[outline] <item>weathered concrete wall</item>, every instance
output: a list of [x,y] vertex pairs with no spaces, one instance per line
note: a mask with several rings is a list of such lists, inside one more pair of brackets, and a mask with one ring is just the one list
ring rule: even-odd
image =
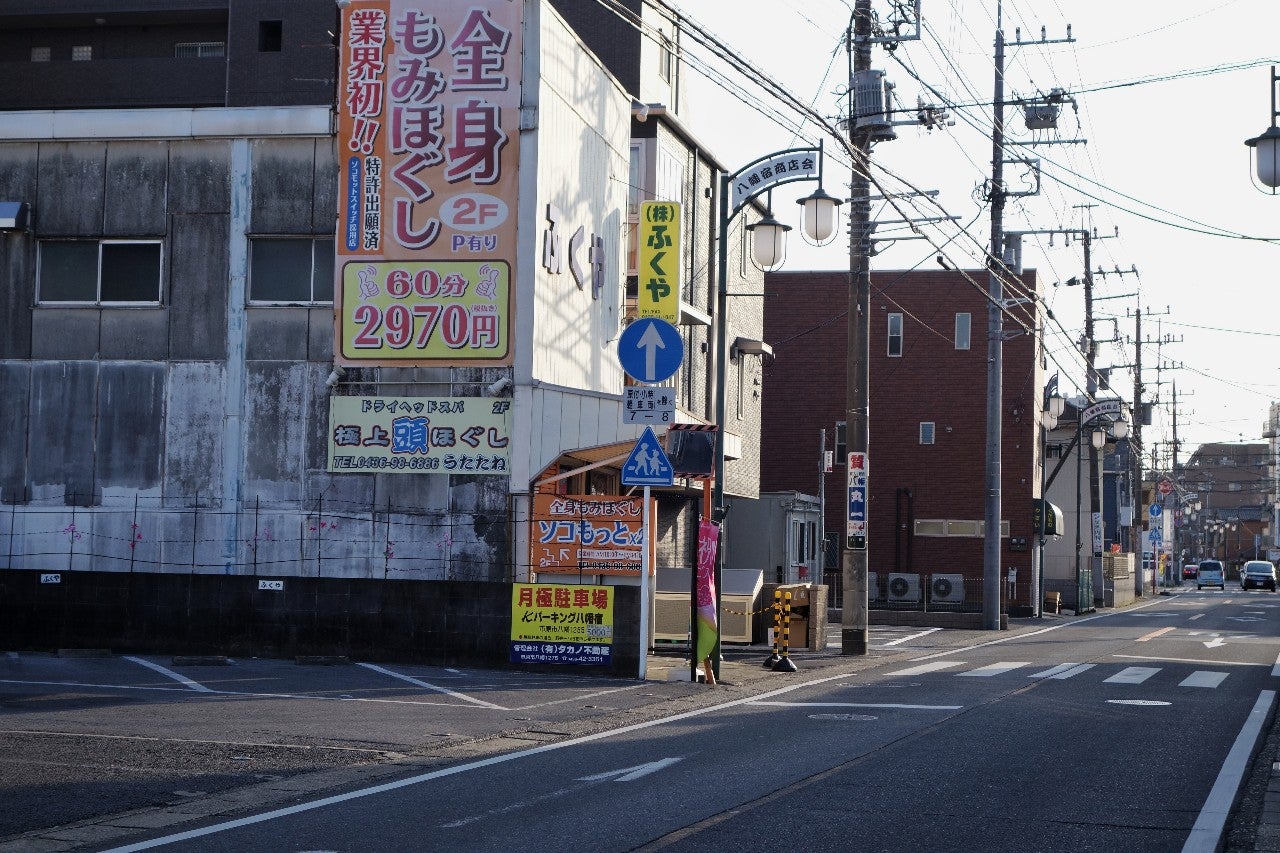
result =
[[[326,473],[329,396],[334,393],[377,393],[376,380],[400,383],[395,392],[428,396],[477,395],[493,371],[457,368],[352,371],[370,384],[334,390],[325,385],[333,350],[333,310],[326,304],[245,308],[243,455],[234,476],[240,494],[224,496],[228,371],[232,247],[256,236],[324,237],[333,233],[336,216],[336,156],[331,138],[278,137],[252,140],[249,175],[234,176],[230,140],[129,141],[116,139],[0,144],[0,197],[32,202],[37,227],[27,234],[0,234],[0,425],[11,439],[0,452],[0,562],[17,568],[250,574],[260,565],[290,576],[501,580],[511,576],[506,557],[506,479]],[[48,238],[162,238],[161,304],[144,307],[37,304],[37,246]],[[247,233],[233,233],[230,188],[235,180],[249,181]]]

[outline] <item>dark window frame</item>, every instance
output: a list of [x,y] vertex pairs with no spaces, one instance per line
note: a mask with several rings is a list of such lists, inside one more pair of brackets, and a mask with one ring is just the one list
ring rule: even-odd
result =
[[[251,235],[249,250],[249,273],[246,294],[247,303],[251,306],[261,307],[312,305],[332,305],[334,296],[335,238],[329,235],[271,235]],[[310,243],[309,298],[282,298],[255,295],[254,281],[259,263],[256,253],[257,247],[273,243],[295,245],[304,242]]]
[[[123,307],[155,307],[163,304],[165,259],[164,241],[160,238],[79,238],[75,239],[43,239],[38,242],[36,304],[41,307],[73,307],[96,306]],[[49,272],[50,259],[45,256],[51,246],[69,247],[75,245],[96,247],[96,263],[93,273],[93,298],[70,298],[49,296],[46,278]],[[154,298],[140,299],[123,299],[111,294],[104,295],[104,269],[111,275],[110,267],[120,264],[126,273],[130,259],[124,251],[119,258],[108,260],[103,256],[112,252],[112,247],[156,246]],[[86,282],[73,283],[82,289]],[[78,270],[79,275],[84,275],[86,270]],[[138,258],[132,258],[135,267]],[[107,285],[111,288],[112,284],[108,279]]]

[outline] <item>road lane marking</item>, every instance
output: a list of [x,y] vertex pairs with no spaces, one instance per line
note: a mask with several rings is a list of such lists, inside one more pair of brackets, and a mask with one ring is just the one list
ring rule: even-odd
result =
[[973,670],[957,673],[957,676],[966,677],[992,677],[1004,674],[1031,664],[1028,662],[998,662],[992,664],[986,665]]
[[1277,657],[1276,663],[1273,665],[1271,674],[1273,677],[1280,676],[1280,654]]
[[426,682],[408,675],[402,674],[374,664],[361,662],[356,665],[420,687],[445,694],[470,703],[496,710],[511,710],[495,704],[477,699],[455,691]]
[[1104,683],[1133,684],[1141,684],[1152,676],[1159,672],[1160,668],[1140,667],[1128,667],[1120,672],[1104,680]]
[[[450,702],[430,702],[418,700],[408,700],[373,698],[359,698],[335,696],[288,694],[230,691],[209,689],[202,695],[212,697],[235,697],[306,700],[360,702],[453,708],[466,707]],[[157,691],[174,692],[190,695],[192,691],[184,687],[167,687],[88,683],[68,681],[51,681],[8,679],[0,679],[0,684],[14,684],[34,686],[58,686],[78,688]]]
[[1147,656],[1116,654],[1111,657],[1134,660],[1157,661],[1175,663],[1208,664],[1218,666],[1267,666],[1266,664],[1249,662],[1178,658],[1165,656]]
[[211,689],[167,668],[138,657],[123,656],[123,659],[139,664],[176,681],[193,691],[205,693],[213,693]]
[[965,665],[963,661],[938,661],[896,671],[886,674],[890,677],[899,676],[909,676],[929,673]]
[[881,644],[880,648],[886,648],[898,645],[902,643],[922,637],[940,630],[942,628],[929,628],[929,629],[888,642]]
[[144,841],[108,850],[103,853],[134,853],[222,832],[404,788],[446,777],[581,745],[662,725],[694,718],[849,677],[846,672],[786,686],[756,697],[744,697],[719,704],[553,743],[545,744],[516,752],[494,756],[316,800]]
[[875,709],[912,710],[963,710],[964,706],[958,705],[931,705],[884,703],[850,703],[828,702],[795,702],[762,701],[758,702],[751,702],[752,705],[802,708],[807,707],[829,707]]
[[1204,617],[1205,613],[1200,613],[1189,617],[1189,621],[1192,621],[1200,619]]
[[1260,695],[1225,760],[1183,848],[1183,853],[1214,853],[1217,849],[1229,814],[1250,759],[1276,696],[1276,691],[1264,690]]
[[1216,688],[1227,678],[1228,673],[1224,672],[1204,671],[1203,670],[1194,672],[1179,684],[1180,687]]
[[1062,680],[1070,678],[1096,666],[1095,664],[1083,664],[1065,663],[1047,670],[1029,675],[1028,678],[1038,678]]
[[591,782],[611,779],[616,782],[628,782],[637,780],[674,764],[682,760],[683,756],[670,757],[626,768],[617,769],[584,777],[580,777],[575,781],[584,781]]
[[1175,628],[1170,626],[1153,631],[1137,639],[1136,642],[1147,642],[1158,637],[1175,630]]

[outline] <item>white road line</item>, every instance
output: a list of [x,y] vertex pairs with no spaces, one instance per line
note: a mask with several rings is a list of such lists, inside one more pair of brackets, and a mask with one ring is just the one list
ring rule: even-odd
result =
[[1182,687],[1216,688],[1227,678],[1228,673],[1224,672],[1204,671],[1195,671],[1178,685]]
[[1280,655],[1278,655],[1275,663],[1272,668],[1271,674],[1273,677],[1280,676]]
[[1030,665],[1030,662],[997,662],[968,671],[957,673],[957,676],[966,677],[991,677],[1004,674],[1019,668]]
[[1235,661],[1221,661],[1202,659],[1189,659],[1164,656],[1145,656],[1116,654],[1111,657],[1133,660],[1155,661],[1175,663],[1208,664],[1218,666],[1268,666],[1264,663],[1241,662]]
[[1257,741],[1276,695],[1275,691],[1266,690],[1261,693],[1222,766],[1213,786],[1183,847],[1183,853],[1214,853],[1222,836],[1228,816]]
[[1147,642],[1158,637],[1175,630],[1175,628],[1170,626],[1153,631],[1137,639],[1136,642]]
[[1189,621],[1197,620],[1203,618],[1205,614],[1201,613],[1189,617]]
[[141,658],[123,655],[123,659],[139,664],[176,681],[191,690],[204,693],[212,693],[211,689],[167,668]]
[[929,705],[886,703],[849,703],[827,702],[799,702],[793,703],[772,701],[751,702],[752,705],[805,708],[826,707],[873,709],[931,710],[962,710],[965,706],[957,705]]
[[636,684],[617,688],[590,693],[573,695],[567,698],[514,707],[506,710],[517,711],[522,711],[589,699],[637,689],[644,684]]
[[922,637],[937,631],[942,630],[941,628],[932,628],[913,634],[885,643],[881,644],[880,648],[886,648],[898,645],[902,643]]
[[962,661],[938,661],[924,664],[893,672],[886,674],[890,677],[903,676],[910,676],[939,671],[965,665]]
[[1104,680],[1104,683],[1135,684],[1141,684],[1161,670],[1159,668],[1139,667],[1128,667],[1120,672]]
[[560,742],[541,745],[517,752],[499,755],[313,801],[145,841],[109,850],[103,853],[133,853],[230,830],[411,786],[429,781],[629,733],[705,715],[849,677],[846,672],[791,685],[754,697],[744,697],[720,704],[596,733]]
[[357,663],[358,666],[434,691],[439,692],[476,705],[496,710],[511,710],[498,705],[474,698],[447,688],[437,686],[413,677],[393,671],[371,663]]
[[[355,702],[379,703],[452,708],[463,707],[451,702],[429,702],[417,700],[407,700],[334,696],[228,691],[208,689],[202,694],[211,697],[229,696],[236,697]],[[190,688],[87,683],[68,681],[50,681],[7,679],[0,679],[0,684],[14,684],[38,686],[56,686],[99,689],[157,691],[190,693]]]
[[1065,663],[1047,670],[1029,675],[1028,678],[1038,678],[1064,680],[1084,672],[1094,667],[1096,664],[1083,664]]

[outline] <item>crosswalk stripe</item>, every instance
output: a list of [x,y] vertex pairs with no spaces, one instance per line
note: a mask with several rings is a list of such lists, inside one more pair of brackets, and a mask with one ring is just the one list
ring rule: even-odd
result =
[[957,674],[958,676],[975,677],[990,677],[1007,673],[1021,667],[1030,665],[1029,662],[998,662]]
[[1217,688],[1226,678],[1228,673],[1224,672],[1206,671],[1195,671],[1178,685],[1182,687]]
[[1065,663],[1041,672],[1030,674],[1028,678],[1040,678],[1061,680],[1070,678],[1094,667],[1096,664],[1085,664]]
[[929,673],[964,665],[964,662],[950,661],[934,661],[905,669],[889,673],[890,676],[911,676]]
[[1139,667],[1128,667],[1120,672],[1104,680],[1104,683],[1140,684],[1160,671],[1159,668]]

